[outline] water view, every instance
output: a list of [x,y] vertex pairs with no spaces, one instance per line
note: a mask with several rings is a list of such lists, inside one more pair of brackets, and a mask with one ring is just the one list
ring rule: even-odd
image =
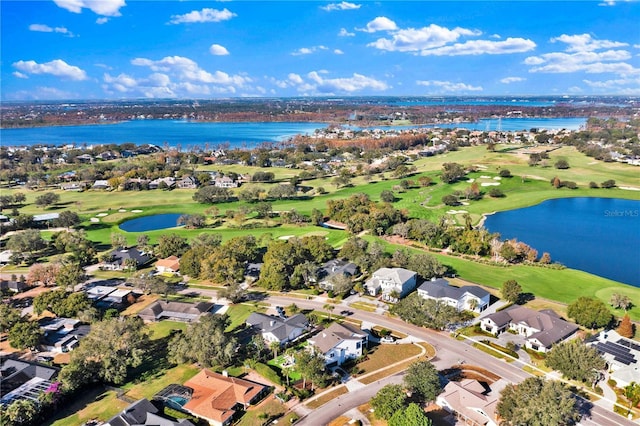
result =
[[128,220],[120,224],[119,228],[127,232],[144,232],[176,227],[178,219],[183,214],[157,214]]
[[549,252],[553,260],[571,268],[582,270],[634,286],[640,287],[640,207],[640,201],[604,198],[566,198],[549,200],[535,206],[488,215],[484,226],[491,231],[500,233],[503,239],[515,238],[528,244],[537,249],[540,255],[544,252]]
[[[180,146],[185,149],[196,146],[204,149],[207,144],[210,148],[228,143],[231,148],[253,148],[264,142],[281,142],[295,136],[312,134],[316,129],[327,128],[327,123],[309,122],[239,122],[227,123],[195,122],[179,120],[135,120],[111,124],[2,129],[0,135],[4,146],[30,146],[40,144],[59,146],[69,144],[81,145],[134,143],[138,145],[143,144],[152,144],[160,146],[167,144],[172,147]],[[422,126],[393,126],[388,128],[397,130],[424,127],[462,128],[484,131],[502,130],[507,131],[538,129],[559,129],[578,130],[586,124],[586,118],[507,118],[503,119],[483,119],[473,123],[457,123]]]

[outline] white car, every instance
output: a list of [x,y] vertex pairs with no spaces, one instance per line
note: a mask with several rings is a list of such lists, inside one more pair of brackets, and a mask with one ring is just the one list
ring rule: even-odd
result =
[[389,336],[385,336],[380,339],[381,344],[382,343],[391,344],[396,343],[395,339],[393,337]]

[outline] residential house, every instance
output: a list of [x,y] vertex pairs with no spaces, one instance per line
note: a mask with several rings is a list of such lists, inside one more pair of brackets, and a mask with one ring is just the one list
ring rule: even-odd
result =
[[135,247],[113,250],[109,259],[104,261],[100,268],[107,270],[125,270],[129,268],[133,268],[138,269],[148,264],[153,258],[150,254],[140,251]]
[[250,315],[246,321],[247,325],[260,332],[265,341],[270,342],[277,342],[283,345],[295,340],[308,330],[309,326],[308,320],[304,314],[297,314],[287,318],[272,316],[255,312]]
[[60,369],[42,364],[12,359],[2,359],[0,367],[0,406],[4,408],[9,405],[15,400],[26,399],[38,404],[40,394],[50,388]]
[[61,189],[65,191],[71,191],[80,192],[85,190],[86,186],[84,182],[68,182],[66,183],[62,183],[60,186]]
[[153,180],[149,182],[149,189],[152,190],[160,188],[162,186],[166,186],[167,189],[171,189],[175,187],[176,183],[175,178],[171,177],[165,177],[163,178],[158,178]]
[[90,330],[90,326],[81,324],[79,320],[67,318],[56,318],[41,324],[40,328],[44,331],[43,341],[43,345],[46,351],[61,353],[65,353],[74,349],[79,345],[79,341],[87,335]]
[[185,411],[204,419],[214,426],[226,426],[232,423],[235,415],[241,410],[246,410],[249,406],[258,402],[268,394],[270,388],[262,384],[238,378],[230,377],[226,374],[219,374],[205,369],[186,382],[184,386],[193,389],[191,397],[183,407]]
[[221,177],[219,176],[214,179],[214,186],[222,188],[236,188],[238,187],[238,183],[234,180],[227,176],[223,176]]
[[93,183],[92,188],[92,189],[99,190],[107,190],[111,189],[111,185],[109,184],[107,180],[97,180]]
[[587,341],[587,344],[598,350],[607,363],[607,368],[610,372],[610,378],[616,381],[617,387],[622,388],[629,385],[632,382],[640,383],[640,344],[630,339],[624,338],[620,334],[613,330],[607,330],[602,332]]
[[180,267],[180,260],[177,256],[173,255],[163,259],[158,260],[155,265],[157,271],[162,274],[178,274]]
[[159,415],[160,410],[152,403],[146,399],[141,399],[131,404],[121,412],[107,421],[103,426],[194,426],[193,423],[186,419],[171,420]]
[[552,310],[547,310],[537,311],[519,306],[515,306],[489,315],[482,319],[480,323],[481,329],[489,333],[497,335],[508,329],[513,331],[522,336],[526,337],[526,347],[535,351],[546,352],[556,343],[560,342],[568,338],[578,330],[578,326],[562,319]]
[[7,290],[15,293],[19,293],[27,289],[28,286],[25,281],[15,280],[5,280],[0,278],[0,290]]
[[368,344],[368,335],[367,333],[348,324],[343,324],[333,323],[326,329],[322,331],[308,340],[309,344],[316,348],[324,355],[326,364],[328,368],[341,365],[349,359],[355,359],[361,357]]
[[96,155],[95,158],[101,160],[106,161],[113,160],[117,158],[118,158],[118,154],[115,153],[111,151],[106,151]]
[[435,278],[430,281],[426,281],[418,287],[417,293],[425,299],[433,299],[444,303],[455,308],[459,311],[466,310],[477,312],[482,312],[490,305],[490,294],[485,290],[477,286],[473,286],[469,285],[460,287],[451,286],[449,282],[445,279],[441,278],[435,279]]
[[176,181],[176,186],[180,189],[196,189],[198,186],[198,182],[194,177],[190,176],[186,176]]
[[127,304],[129,296],[133,292],[128,289],[119,289],[115,287],[105,286],[95,286],[90,288],[85,291],[87,298],[100,307],[107,308],[113,307],[116,308],[120,308]]
[[130,178],[125,181],[124,185],[124,189],[127,190],[141,190],[149,188],[150,180],[151,179],[139,178]]
[[500,397],[500,393],[505,387],[507,382],[503,380],[496,381],[490,386],[473,379],[464,379],[458,382],[454,381],[448,382],[443,391],[436,399],[436,404],[452,414],[464,424],[478,426],[498,426],[500,422],[498,421],[496,410],[497,404]]
[[87,154],[83,154],[75,157],[76,161],[82,163],[90,163],[93,161],[93,157],[91,155]]
[[317,270],[316,274],[319,286],[326,290],[333,290],[333,285],[329,279],[334,275],[339,274],[352,278],[358,273],[358,266],[353,263],[338,259],[334,259],[327,262]]
[[366,282],[364,286],[367,292],[373,296],[380,294],[383,300],[394,302],[408,295],[411,291],[415,289],[417,280],[417,273],[403,268],[381,268],[374,272],[371,278]]
[[207,302],[191,303],[172,301],[168,301],[158,300],[138,313],[137,315],[145,321],[151,322],[155,321],[168,320],[186,322],[194,322],[199,320],[202,315],[209,314],[215,305]]

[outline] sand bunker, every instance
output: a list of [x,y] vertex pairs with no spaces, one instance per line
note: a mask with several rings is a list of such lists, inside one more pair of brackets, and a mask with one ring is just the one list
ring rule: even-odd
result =
[[498,182],[484,182],[486,183],[482,183],[481,186],[498,186],[501,184]]
[[99,217],[103,217],[108,216],[108,213],[100,213],[95,216]]
[[136,209],[131,211],[133,213],[140,213],[144,211],[142,210]]
[[90,222],[95,223],[101,222],[100,221],[100,219],[96,217],[92,217],[91,219],[90,217]]

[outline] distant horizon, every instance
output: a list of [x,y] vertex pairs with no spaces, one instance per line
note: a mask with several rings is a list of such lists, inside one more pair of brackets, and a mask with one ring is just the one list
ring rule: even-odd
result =
[[186,101],[236,101],[300,99],[320,99],[329,101],[354,100],[366,98],[379,98],[430,99],[541,99],[568,99],[572,100],[577,99],[601,99],[612,98],[634,100],[640,101],[640,95],[606,94],[590,95],[564,95],[552,94],[530,95],[485,95],[357,95],[335,96],[324,95],[302,96],[258,96],[246,97],[242,96],[232,97],[212,97],[208,98],[194,97],[159,98],[82,98],[56,99],[22,100],[3,100],[1,104],[14,104],[23,103],[27,104],[48,103],[83,102],[107,102],[111,103],[124,102],[163,102]]
[[576,1],[347,1],[236,1],[26,0],[2,2],[0,21],[1,50],[0,99],[4,101],[142,99],[174,99],[389,96],[540,96],[542,91],[553,96],[640,96],[640,1],[614,0]]

